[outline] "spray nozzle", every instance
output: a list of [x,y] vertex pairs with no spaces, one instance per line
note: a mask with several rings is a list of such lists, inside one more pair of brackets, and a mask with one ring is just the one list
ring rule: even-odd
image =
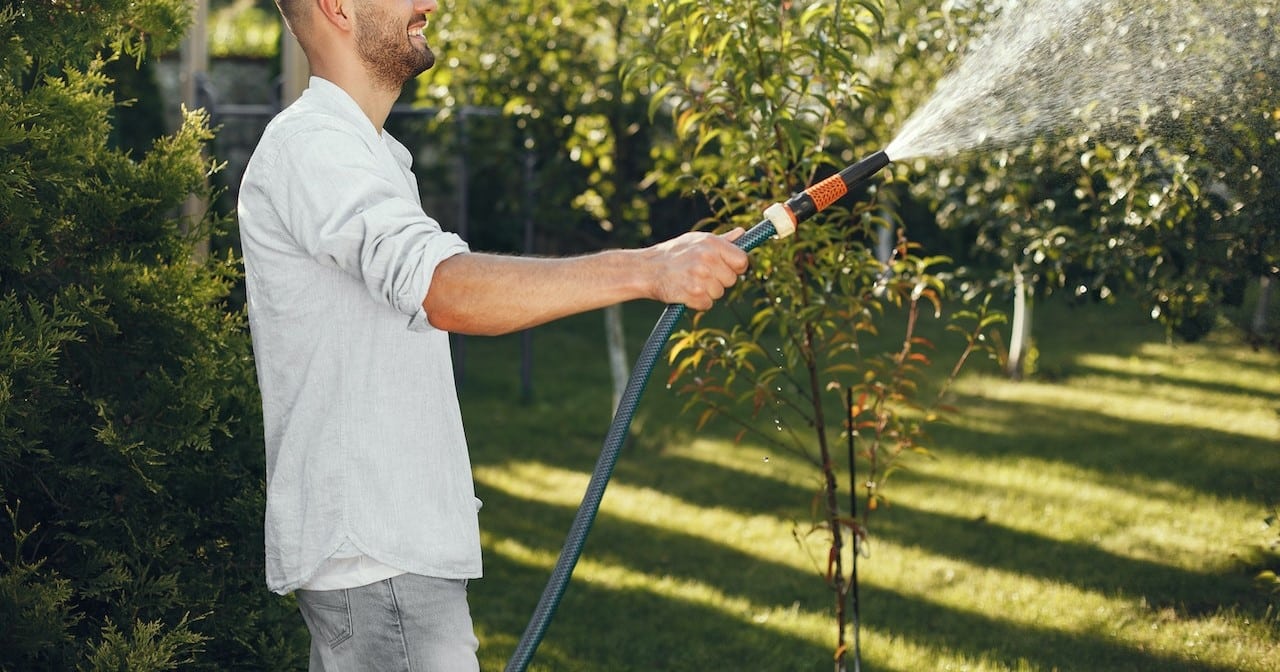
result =
[[797,223],[804,221],[833,203],[843,196],[856,185],[864,181],[892,162],[884,151],[878,151],[832,176],[794,195],[785,203],[775,203],[765,210],[765,217],[773,224],[778,238],[784,238],[794,233]]

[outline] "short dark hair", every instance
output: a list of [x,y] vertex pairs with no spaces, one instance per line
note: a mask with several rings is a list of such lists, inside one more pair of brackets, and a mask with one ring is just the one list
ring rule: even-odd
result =
[[309,0],[275,0],[277,6],[281,14],[291,30],[296,31],[300,29],[311,8],[311,4]]

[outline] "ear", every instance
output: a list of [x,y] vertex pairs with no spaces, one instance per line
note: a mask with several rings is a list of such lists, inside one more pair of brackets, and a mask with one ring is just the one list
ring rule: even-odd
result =
[[351,13],[352,4],[351,0],[315,0],[317,6],[316,8],[324,22],[345,32],[352,30]]

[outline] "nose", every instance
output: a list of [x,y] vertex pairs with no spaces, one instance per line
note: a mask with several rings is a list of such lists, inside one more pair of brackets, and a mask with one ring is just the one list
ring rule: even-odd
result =
[[435,12],[438,8],[438,2],[435,0],[418,0],[415,5],[416,12],[427,14]]

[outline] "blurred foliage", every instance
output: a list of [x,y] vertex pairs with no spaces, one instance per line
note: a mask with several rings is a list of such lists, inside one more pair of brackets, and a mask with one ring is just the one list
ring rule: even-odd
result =
[[651,129],[645,118],[645,100],[622,87],[618,66],[622,58],[640,48],[635,38],[645,30],[631,0],[585,3],[563,0],[551,4],[522,0],[502,3],[477,2],[444,8],[430,19],[437,66],[420,78],[419,102],[441,108],[437,129],[452,130],[451,147],[466,154],[473,186],[470,204],[475,217],[501,228],[476,231],[472,241],[487,249],[520,249],[518,224],[530,216],[538,227],[540,252],[571,252],[639,241],[650,237],[650,200],[642,193]]
[[279,55],[281,38],[284,27],[272,0],[225,0],[210,4],[208,31],[210,56],[216,58],[238,57],[257,58],[273,58]]
[[[614,2],[588,7],[476,2],[441,9],[432,20],[440,65],[423,79],[419,101],[442,107],[454,122],[469,105],[501,110],[500,119],[472,117],[465,141],[475,219],[491,223],[494,247],[519,250],[519,223],[532,212],[546,249],[583,249],[671,235],[695,222],[751,223],[761,204],[780,198],[887,144],[907,116],[932,96],[934,84],[960,60],[967,45],[1000,10],[1002,2],[788,2],[759,4],[748,17],[728,8],[692,17],[698,3]],[[989,290],[1010,293],[1016,267],[1038,294],[1065,293],[1074,300],[1110,300],[1119,293],[1137,295],[1174,336],[1196,340],[1216,324],[1221,307],[1240,302],[1244,286],[1277,269],[1275,152],[1280,121],[1275,59],[1255,58],[1214,114],[1145,109],[1115,111],[1087,105],[1087,92],[1081,92],[1080,132],[1031,138],[1024,145],[890,167],[895,179],[873,190],[880,216],[910,227],[912,238],[960,263],[954,288],[970,297]],[[781,14],[795,17],[794,32],[752,46],[743,39]],[[738,165],[743,175],[719,183],[702,164]],[[719,56],[726,47],[755,55],[736,61]],[[529,186],[523,163],[526,149],[535,157]],[[455,126],[439,136],[461,148]],[[767,174],[773,165],[790,165],[786,173]],[[1258,21],[1275,21],[1263,8]]]

